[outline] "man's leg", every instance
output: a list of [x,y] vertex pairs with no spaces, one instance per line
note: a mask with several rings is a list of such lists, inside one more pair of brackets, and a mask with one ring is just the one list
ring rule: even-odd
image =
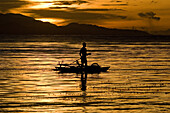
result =
[[87,66],[87,61],[86,59],[85,66],[86,68]]

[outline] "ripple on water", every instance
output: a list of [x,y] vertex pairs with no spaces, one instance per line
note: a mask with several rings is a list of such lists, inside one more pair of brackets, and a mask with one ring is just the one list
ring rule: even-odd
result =
[[103,66],[110,66],[109,72],[97,74],[88,74],[86,79],[81,79],[81,74],[71,74],[69,73],[65,74],[54,72],[52,69],[57,65],[59,61],[65,61],[65,63],[70,63],[78,58],[79,49],[81,46],[79,41],[69,40],[70,41],[57,39],[54,41],[44,42],[0,42],[0,49],[1,51],[0,56],[0,96],[1,112],[79,112],[126,112],[143,112],[147,113],[154,112],[168,112],[170,109],[169,105],[170,103],[169,96],[170,98],[170,81],[169,74],[170,76],[169,60],[170,62],[169,51],[170,47],[168,42],[115,42],[87,41],[87,48],[93,54],[88,57],[89,64],[96,62]]

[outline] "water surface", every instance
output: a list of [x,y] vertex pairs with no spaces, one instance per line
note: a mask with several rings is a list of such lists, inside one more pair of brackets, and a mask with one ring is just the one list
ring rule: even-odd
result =
[[[142,112],[149,113],[168,113],[170,109],[170,42],[162,42],[150,41],[148,42],[112,41],[108,38],[106,41],[104,36],[97,37],[91,36],[81,36],[82,40],[79,36],[1,36],[0,49],[0,112],[56,112],[60,113],[71,112],[79,112],[77,113],[86,112],[121,112],[125,113],[129,112],[142,113]],[[83,40],[87,42],[87,49],[93,54],[88,57],[88,64],[97,63],[101,66],[110,66],[109,72],[97,74],[87,74],[87,79],[82,79],[80,74],[69,73],[65,74],[59,73],[52,70],[59,63],[57,62],[71,63],[79,58],[79,51],[82,45]],[[85,38],[89,37],[89,39]]]

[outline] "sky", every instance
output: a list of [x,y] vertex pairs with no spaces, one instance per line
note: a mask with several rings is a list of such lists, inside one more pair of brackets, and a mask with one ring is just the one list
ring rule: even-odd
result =
[[50,22],[59,26],[67,25],[68,24],[74,22],[82,24],[91,24],[109,28],[126,29],[134,29],[147,31],[153,33],[159,33],[163,32],[165,33],[169,31],[170,31],[170,1],[168,0],[0,0],[0,13],[18,13],[35,18],[35,19],[40,20],[46,22]]

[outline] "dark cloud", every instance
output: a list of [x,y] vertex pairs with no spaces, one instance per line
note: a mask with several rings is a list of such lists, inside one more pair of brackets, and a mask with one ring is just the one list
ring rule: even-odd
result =
[[121,0],[111,0],[110,3],[102,4],[102,6],[128,6],[128,2],[124,2]]
[[157,1],[153,0],[150,2],[153,3],[157,3]]
[[110,2],[123,2],[120,0],[113,0]]
[[69,7],[48,7],[51,9],[69,9]]
[[74,9],[74,11],[126,11],[122,9],[102,9],[96,8],[98,9],[92,8],[88,9]]
[[119,0],[118,0],[115,2],[123,2]]
[[87,1],[77,0],[75,1],[58,1],[53,5],[67,5],[78,4],[81,5],[79,4],[89,3]]
[[59,10],[61,11],[49,10],[30,10],[27,12],[25,13],[31,13],[35,15],[37,16],[35,17],[42,18],[58,18],[62,19],[67,20],[70,22],[83,22],[81,23],[88,22],[93,22],[106,20],[110,21],[108,20],[115,20],[126,19],[126,16],[119,15],[113,14],[99,13],[101,14],[97,13],[93,13],[95,12],[91,13],[82,11],[63,11]]
[[29,4],[29,3],[25,1],[15,0],[0,0],[0,11],[3,12],[7,12],[11,9],[16,8],[18,8],[24,5]]
[[52,9],[66,9],[72,11],[126,11],[123,9],[115,9],[117,8],[113,9],[102,9],[104,8],[100,9],[98,8],[94,8],[80,9],[67,7],[49,7]]
[[151,12],[142,13],[138,13],[139,16],[143,18],[151,19],[159,21],[160,19],[160,17],[158,17],[154,16],[157,14],[155,13],[151,11]]
[[128,6],[128,3],[123,3],[125,4],[102,4],[102,6]]

